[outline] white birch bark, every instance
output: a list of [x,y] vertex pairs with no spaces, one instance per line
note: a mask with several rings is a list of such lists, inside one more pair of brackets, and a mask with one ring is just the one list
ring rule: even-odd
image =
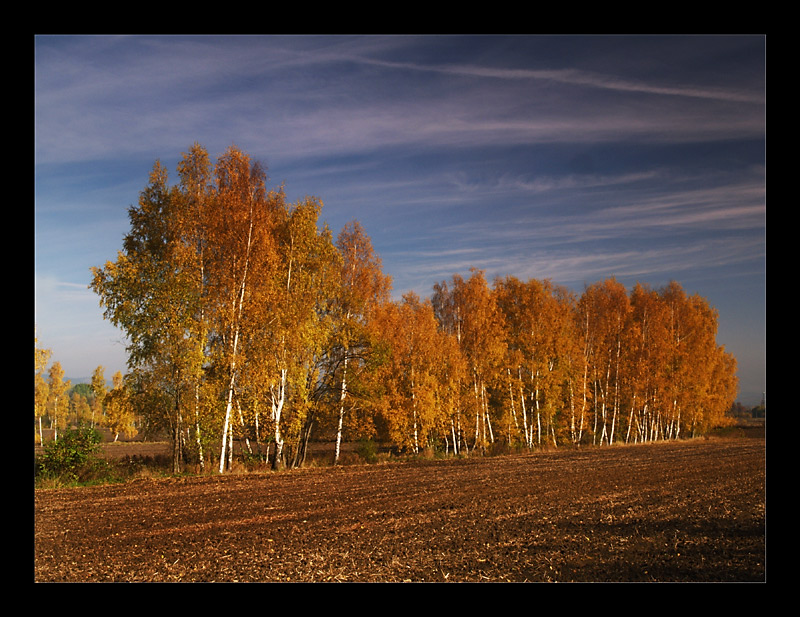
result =
[[54,441],[58,441],[58,407],[59,397],[55,397],[54,402],[54,407],[53,420],[51,420],[51,425],[54,430]]
[[[519,426],[516,412],[514,398],[512,381],[510,373],[510,368],[507,368],[508,385],[509,393],[509,397],[511,406],[512,418],[514,423],[514,427],[518,430]],[[510,433],[510,424],[509,426],[509,435]]]
[[240,425],[242,429],[245,443],[248,453],[252,455],[252,449],[248,438],[246,432],[246,428],[242,410],[240,402],[237,397],[237,408]]
[[580,416],[578,435],[578,443],[580,443],[582,439],[582,435],[585,428],[587,406],[588,406],[587,394],[588,364],[585,360],[584,365],[584,369],[582,389],[582,396]]
[[[615,369],[615,387],[612,418],[610,437],[609,443],[613,443],[614,438],[616,421],[619,408],[619,371],[621,351],[621,338],[618,332],[617,339],[616,364]],[[618,315],[618,325],[620,320]]]
[[527,413],[525,405],[525,396],[523,386],[523,382],[521,374],[521,367],[518,371],[521,407],[523,418],[523,428],[525,443],[528,448],[531,448],[532,444],[532,426],[529,431]]
[[413,430],[414,452],[415,454],[419,454],[418,433],[417,417],[416,400],[415,390],[414,375],[414,370],[412,366],[411,394],[412,402]]
[[[347,392],[347,375],[349,355],[349,345],[345,341],[344,350],[344,356],[340,395],[340,404],[335,451],[334,460],[334,465],[338,464],[340,455],[343,430],[343,420],[345,408],[345,403]],[[345,313],[345,323],[349,322],[351,315],[351,310],[348,308]],[[353,271],[355,268],[355,264],[353,264]]]
[[636,400],[636,393],[634,392],[633,394],[629,416],[628,425],[626,432],[625,444],[630,442],[631,430],[634,420],[634,412]]
[[219,470],[220,474],[224,472],[227,458],[226,456],[229,438],[230,423],[230,419],[232,407],[233,394],[235,385],[236,369],[236,350],[238,342],[238,337],[239,333],[237,328],[234,337],[233,352],[230,369],[230,377],[227,391],[226,408],[223,425]]
[[574,396],[574,383],[571,376],[569,379],[569,396],[570,418],[570,437],[573,444],[577,444],[576,437],[575,411]]
[[274,387],[271,387],[272,409],[272,413],[274,425],[274,431],[275,451],[273,463],[273,468],[279,468],[284,444],[281,432],[280,425],[281,417],[285,399],[287,380],[287,369],[284,368],[280,370],[280,380],[276,393]]
[[475,444],[473,448],[477,447],[480,440],[480,427],[481,407],[478,393],[477,378],[475,369],[473,367],[473,375],[474,395],[476,408],[475,411]]
[[494,438],[490,415],[489,416],[488,396],[487,396],[485,384],[482,381],[481,386],[481,395],[484,416],[485,418],[485,422],[489,432],[489,439],[491,444],[495,443],[494,442]]
[[228,442],[227,455],[227,463],[228,469],[232,469],[233,451],[233,431],[229,429],[227,444]]
[[200,404],[199,385],[196,381],[195,384],[195,437],[198,450],[198,454],[199,464],[201,471],[205,471],[205,466],[204,455],[201,437],[201,429],[199,411]]
[[345,351],[341,384],[340,399],[340,406],[335,449],[334,464],[338,463],[340,455],[343,429],[343,420],[347,387],[346,383],[347,376],[348,360],[347,351]]
[[[539,447],[541,447],[542,437],[541,418],[541,414],[539,398],[539,389],[538,385],[539,381],[538,369],[537,368],[535,383],[533,391],[534,397],[536,414],[537,426],[537,442]],[[533,382],[533,372],[531,376]]]

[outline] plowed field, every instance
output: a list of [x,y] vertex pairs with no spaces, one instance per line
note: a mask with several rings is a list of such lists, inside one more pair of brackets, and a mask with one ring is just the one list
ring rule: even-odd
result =
[[764,438],[698,440],[642,446],[625,446],[492,457],[304,469],[272,473],[147,480],[102,487],[35,491],[34,580],[48,581],[765,581],[765,442]]

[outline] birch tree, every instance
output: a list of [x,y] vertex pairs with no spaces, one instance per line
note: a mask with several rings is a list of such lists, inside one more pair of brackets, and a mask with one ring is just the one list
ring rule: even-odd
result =
[[436,368],[440,359],[440,332],[429,300],[423,301],[414,293],[406,293],[401,302],[386,304],[378,317],[385,341],[390,345],[390,359],[382,368],[382,377],[386,394],[384,398],[381,414],[388,429],[390,439],[396,448],[417,454],[432,443],[437,429],[442,427],[441,416],[442,407],[437,403],[439,389]]
[[49,396],[49,404],[51,419],[51,426],[54,430],[54,440],[58,440],[58,433],[59,429],[66,428],[67,419],[67,415],[69,408],[69,398],[67,393],[71,385],[70,380],[64,381],[64,371],[60,363],[56,361],[51,366],[49,370],[48,382]]
[[118,441],[120,435],[133,436],[137,433],[134,424],[134,416],[133,407],[131,406],[126,385],[122,373],[118,371],[112,376],[113,384],[112,388],[106,395],[106,424],[109,429],[114,435],[114,442]]
[[651,440],[659,434],[657,429],[661,394],[667,389],[665,369],[666,351],[665,344],[668,339],[668,322],[665,311],[665,305],[661,300],[657,292],[644,285],[636,284],[630,293],[631,319],[628,335],[629,340],[627,361],[629,378],[628,387],[628,423],[625,435],[625,442],[645,442]]
[[439,437],[445,444],[445,450],[456,455],[466,451],[465,423],[463,416],[463,386],[469,368],[454,336],[443,330],[439,327],[434,336],[434,352],[432,372],[435,380],[435,405],[437,413],[434,422]]
[[77,425],[82,426],[88,423],[91,419],[91,409],[88,401],[85,395],[73,389],[70,399],[70,406],[72,410],[73,416]]
[[261,166],[236,147],[230,147],[218,160],[215,167],[216,193],[206,218],[206,229],[210,252],[205,275],[208,281],[209,297],[207,316],[211,323],[215,364],[223,381],[224,403],[221,432],[219,469],[221,473],[230,466],[232,451],[234,398],[242,365],[245,360],[242,356],[241,341],[245,319],[253,317],[268,304],[269,287],[258,283],[268,280],[269,274],[277,260],[273,239],[276,214],[283,202],[282,194],[266,191],[266,174]]
[[508,400],[510,410],[509,433],[509,444],[516,440],[510,435],[512,422],[515,434],[521,431],[523,444],[529,448],[533,446],[534,426],[529,415],[531,408],[527,385],[529,372],[528,361],[532,354],[530,338],[533,330],[528,322],[532,316],[532,309],[526,285],[514,276],[495,281],[495,294],[498,306],[504,317],[504,336],[506,344],[506,355],[504,359]]
[[594,440],[608,444],[613,443],[620,410],[620,393],[622,358],[622,335],[627,322],[630,305],[627,293],[623,285],[612,278],[591,285],[586,288],[580,299],[581,314],[585,323],[585,335],[587,342],[587,354],[590,359],[591,381],[591,394],[594,415],[592,431]]
[[724,414],[732,401],[731,394],[736,391],[735,360],[716,344],[717,314],[704,298],[697,295],[688,296],[677,282],[673,281],[662,289],[660,295],[668,321],[668,338],[665,342],[666,348],[666,369],[669,386],[665,414],[667,418],[664,428],[665,438],[678,438],[684,429],[693,437],[706,431],[711,427],[724,423]]
[[505,354],[505,341],[503,333],[503,317],[498,308],[496,300],[485,279],[483,271],[472,269],[470,278],[466,280],[455,274],[450,282],[444,281],[434,287],[433,305],[435,314],[444,331],[454,335],[469,366],[469,383],[463,385],[472,390],[472,407],[475,419],[474,426],[473,448],[479,447],[483,450],[494,442],[494,433],[489,405],[489,389],[496,384],[502,383],[502,365]]
[[208,294],[207,283],[207,262],[209,258],[208,217],[213,208],[215,193],[212,168],[208,151],[196,142],[183,156],[178,165],[179,178],[178,197],[181,201],[180,211],[183,215],[177,219],[181,238],[179,259],[189,274],[187,282],[196,301],[193,306],[195,313],[187,324],[187,345],[189,353],[186,358],[186,379],[193,394],[192,406],[193,410],[194,445],[201,470],[205,469],[205,449],[206,437],[201,420],[207,415],[208,403],[203,393],[208,390],[204,382],[209,336],[209,325],[207,311]]
[[90,423],[93,428],[98,416],[102,416],[103,405],[103,401],[107,392],[107,387],[104,374],[104,367],[100,365],[93,372],[91,380],[91,389],[93,394],[93,398],[91,406],[91,417]]
[[[499,306],[504,316],[507,347],[506,369],[508,398],[515,426],[522,428],[525,444],[531,448],[535,443],[540,446],[549,438],[554,446],[558,444],[558,434],[564,429],[562,413],[565,409],[574,407],[574,400],[570,396],[570,380],[573,374],[575,332],[572,326],[572,296],[567,290],[548,281],[532,279],[523,283],[512,276],[495,282],[495,292]],[[517,406],[520,414],[517,418]]]
[[338,385],[338,409],[334,463],[338,462],[340,455],[348,393],[348,380],[355,381],[359,372],[366,364],[366,356],[370,351],[369,323],[378,308],[388,301],[391,288],[391,278],[383,274],[381,260],[374,250],[371,240],[357,221],[352,221],[343,228],[337,238],[336,247],[341,257],[340,284],[334,299],[332,308],[335,321],[335,329],[330,358],[330,375]]
[[118,253],[117,260],[92,269],[93,276],[90,286],[99,296],[105,317],[124,331],[127,337],[128,369],[151,372],[152,378],[144,380],[153,387],[161,388],[172,402],[165,418],[154,418],[152,424],[158,426],[169,425],[175,471],[181,471],[184,458],[184,415],[193,395],[197,345],[193,338],[200,299],[195,282],[194,262],[186,259],[184,228],[186,213],[181,210],[185,202],[174,188],[169,187],[167,170],[157,161],[150,175],[149,183],[140,195],[138,205],[128,210],[131,227],[123,240],[123,249]]
[[310,198],[297,203],[288,209],[285,220],[278,228],[278,241],[279,265],[275,272],[275,294],[270,310],[270,351],[272,375],[268,380],[269,395],[275,450],[273,461],[274,468],[284,465],[283,452],[285,433],[296,443],[306,422],[311,403],[310,392],[318,376],[316,372],[321,351],[329,339],[331,323],[324,305],[333,293],[340,262],[327,227],[319,228],[318,219],[322,204]]
[[[40,348],[35,346],[35,378],[34,399],[34,408],[35,418],[38,428],[39,443],[43,445],[43,434],[42,421],[43,417],[47,412],[47,405],[49,398],[50,391],[48,382],[45,376],[45,372],[47,364],[52,352],[48,349]],[[35,345],[37,343],[35,338]]]

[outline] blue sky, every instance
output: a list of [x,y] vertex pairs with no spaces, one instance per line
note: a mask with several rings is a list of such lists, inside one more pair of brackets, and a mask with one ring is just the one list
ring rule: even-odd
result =
[[127,207],[136,203],[157,158],[173,175],[182,152],[198,141],[214,159],[233,143],[267,166],[271,186],[284,185],[291,202],[311,194],[324,202],[322,217],[336,231],[353,218],[363,223],[393,280],[396,297],[409,290],[428,297],[434,283],[476,266],[488,276],[550,279],[580,293],[586,285],[613,276],[629,287],[638,281],[658,288],[673,280],[706,298],[719,312],[718,342],[738,358],[741,402],[756,404],[765,388],[765,36],[379,36],[35,36],[35,322],[40,346],[50,349],[73,381],[88,376],[101,364],[108,375],[125,368],[123,333],[103,320],[97,297],[89,290],[90,268],[114,259],[128,228]]

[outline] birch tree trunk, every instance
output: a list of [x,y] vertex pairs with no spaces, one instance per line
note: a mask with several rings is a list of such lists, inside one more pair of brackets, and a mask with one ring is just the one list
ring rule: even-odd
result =
[[475,404],[476,407],[475,412],[475,444],[473,448],[477,447],[480,441],[480,428],[481,408],[481,404],[479,398],[477,380],[476,369],[473,368],[473,380]]
[[[220,473],[224,472],[227,459],[227,450],[229,438],[230,423],[230,419],[232,407],[232,401],[235,383],[236,368],[235,355],[231,361],[229,382],[227,390],[226,409],[224,417],[219,468]],[[236,342],[233,343],[234,355],[236,348]],[[238,329],[234,338],[238,339]]]
[[51,425],[54,431],[54,435],[53,440],[56,441],[58,440],[58,407],[59,397],[54,398],[54,405],[53,409],[54,409],[53,417],[51,420]]
[[[542,444],[541,411],[540,408],[539,396],[538,377],[538,370],[537,368],[535,383],[533,392],[536,412],[537,428],[537,443],[540,448]],[[532,381],[534,380],[533,372],[531,376]]]
[[489,440],[490,444],[494,444],[494,438],[490,415],[489,412],[488,398],[485,385],[482,379],[481,384],[481,399],[485,421],[487,427],[489,432]]
[[[175,400],[175,416],[173,438],[173,473],[179,473],[183,471],[183,427],[182,416],[180,408],[180,395],[176,395]],[[114,442],[116,442],[119,433],[116,433]]]
[[237,397],[237,408],[240,425],[242,430],[242,434],[248,453],[252,455],[252,450],[249,439],[246,432],[246,427],[240,402]]
[[414,451],[415,455],[419,453],[418,433],[417,416],[416,396],[414,378],[414,371],[412,366],[411,396],[412,400],[413,433]]
[[280,425],[281,417],[285,399],[287,379],[287,369],[284,368],[280,370],[280,381],[278,385],[278,390],[276,395],[274,388],[271,388],[272,402],[272,408],[274,427],[274,431],[275,451],[272,465],[274,470],[280,468],[282,459],[284,442],[281,432]]
[[521,367],[518,371],[521,407],[523,418],[523,429],[526,446],[530,449],[532,446],[532,426],[529,431],[527,416],[527,413],[525,405],[525,397],[521,372]]
[[[514,425],[515,429],[518,433],[519,427],[515,406],[512,380],[510,372],[510,368],[507,368],[508,387],[509,393],[509,397],[511,408],[512,418]],[[511,424],[509,421],[509,427],[508,431],[509,435],[509,443],[511,443]]]
[[199,409],[200,405],[199,385],[196,381],[195,386],[195,435],[198,452],[198,458],[201,471],[205,471],[205,462],[201,434],[201,430]]
[[613,444],[616,423],[619,407],[619,385],[620,377],[619,373],[621,350],[621,337],[618,332],[617,337],[616,366],[615,367],[615,386],[612,419],[611,424],[610,439],[609,443]]
[[634,392],[631,403],[631,406],[629,415],[628,426],[626,432],[625,444],[630,442],[631,428],[633,424],[634,420],[634,412],[636,400],[636,393]]
[[338,464],[340,456],[343,428],[343,420],[347,388],[346,381],[347,377],[348,359],[347,352],[345,349],[345,355],[343,365],[340,396],[340,407],[338,421],[336,443],[335,448],[334,465]]

